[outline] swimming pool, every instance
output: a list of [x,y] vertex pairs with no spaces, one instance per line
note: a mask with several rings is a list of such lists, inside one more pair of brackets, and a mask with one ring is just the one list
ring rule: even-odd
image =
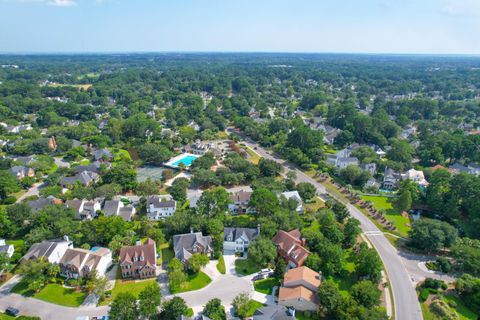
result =
[[174,168],[178,168],[180,165],[180,163],[184,163],[183,164],[187,169],[192,164],[194,160],[195,160],[200,156],[187,153],[186,153],[173,158],[165,164],[166,166]]

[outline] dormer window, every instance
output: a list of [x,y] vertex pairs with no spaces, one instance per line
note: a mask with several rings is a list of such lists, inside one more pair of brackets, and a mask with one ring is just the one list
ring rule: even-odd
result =
[[133,257],[133,262],[136,262],[137,261],[137,257]]
[[142,256],[140,256],[140,261],[144,261],[144,257]]
[[230,236],[228,236],[228,241],[232,241],[232,237]]

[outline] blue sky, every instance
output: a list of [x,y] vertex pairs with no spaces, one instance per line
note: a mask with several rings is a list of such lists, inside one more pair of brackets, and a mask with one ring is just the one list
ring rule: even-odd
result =
[[480,54],[480,0],[217,0],[0,0],[0,52],[134,52],[157,51],[236,51],[400,53],[467,54]]

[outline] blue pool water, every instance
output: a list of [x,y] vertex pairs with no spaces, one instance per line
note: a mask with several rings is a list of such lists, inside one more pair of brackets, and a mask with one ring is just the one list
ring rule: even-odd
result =
[[98,250],[100,247],[93,247],[89,250],[93,252],[94,252]]
[[197,157],[190,155],[185,155],[183,158],[179,159],[171,164],[174,166],[176,166],[178,167],[180,163],[182,163],[186,166],[184,167],[189,167],[192,163],[193,161],[197,159]]

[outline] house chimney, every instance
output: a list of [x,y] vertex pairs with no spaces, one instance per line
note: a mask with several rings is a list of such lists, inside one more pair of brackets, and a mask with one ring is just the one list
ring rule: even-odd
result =
[[295,318],[295,308],[291,307],[288,307],[287,310],[288,314],[293,318]]
[[320,280],[320,284],[322,281],[322,272],[320,269],[318,272],[318,279]]
[[257,224],[257,235],[260,235],[260,229],[261,231],[260,227],[260,224]]
[[70,241],[68,236],[66,235],[64,235],[63,238],[65,241]]
[[195,233],[194,232],[193,228],[191,228],[190,231],[191,234]]
[[137,240],[136,242],[136,246],[141,246],[142,244],[141,240]]
[[306,238],[301,238],[302,247],[303,246],[307,245],[306,244]]

